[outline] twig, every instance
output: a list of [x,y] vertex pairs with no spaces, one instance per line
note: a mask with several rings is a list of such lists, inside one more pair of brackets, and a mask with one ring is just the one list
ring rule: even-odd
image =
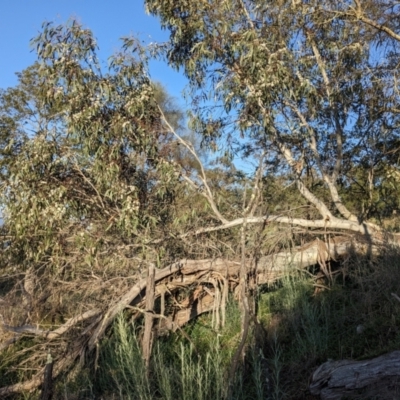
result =
[[393,293],[390,294],[394,297],[394,298],[400,302],[400,298],[397,294]]

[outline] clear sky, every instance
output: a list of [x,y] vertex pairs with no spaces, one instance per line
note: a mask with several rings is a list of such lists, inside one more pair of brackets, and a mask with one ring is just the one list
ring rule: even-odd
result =
[[[114,52],[120,48],[119,37],[139,34],[142,39],[148,41],[166,41],[169,33],[161,30],[158,20],[145,13],[143,1],[137,0],[0,0],[0,89],[15,85],[17,81],[15,73],[24,69],[34,62],[36,58],[35,52],[30,49],[29,41],[39,32],[44,21],[53,21],[57,24],[67,21],[70,17],[74,17],[86,27],[92,30],[100,48],[99,58],[104,61]],[[185,78],[161,62],[151,62],[150,71],[152,79],[163,83],[169,93],[181,100],[181,93],[186,83]]]

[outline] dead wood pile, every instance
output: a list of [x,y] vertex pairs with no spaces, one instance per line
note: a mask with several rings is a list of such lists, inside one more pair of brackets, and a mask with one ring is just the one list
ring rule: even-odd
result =
[[[59,354],[52,354],[54,361],[53,377],[71,368],[79,359],[83,360],[86,352],[98,351],[99,342],[117,314],[124,310],[130,310],[135,317],[152,314],[146,321],[153,321],[153,334],[160,335],[170,330],[178,329],[194,318],[205,312],[213,312],[215,327],[223,325],[225,320],[225,307],[229,292],[235,292],[238,286],[240,262],[221,259],[207,260],[181,260],[162,269],[157,269],[154,278],[153,299],[146,304],[147,285],[150,280],[146,276],[140,279],[117,298],[112,299],[102,307],[86,309],[78,315],[73,315],[65,322],[55,329],[41,328],[40,323],[14,326],[6,320],[8,301],[0,301],[0,353],[25,336],[34,336],[43,341],[43,349],[48,348],[59,349]],[[270,284],[292,272],[319,263],[325,273],[329,273],[326,262],[331,259],[347,256],[352,252],[364,252],[372,249],[366,240],[344,236],[333,239],[326,243],[318,239],[304,246],[260,258],[255,264],[249,260],[248,270],[255,272],[257,285]],[[47,351],[43,351],[43,368],[39,368],[36,374],[28,381],[0,388],[0,397],[12,393],[35,389],[41,384]],[[154,304],[153,309],[148,309],[149,304]]]

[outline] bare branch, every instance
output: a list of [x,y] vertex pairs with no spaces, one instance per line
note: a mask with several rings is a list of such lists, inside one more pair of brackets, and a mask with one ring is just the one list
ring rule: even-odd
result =
[[[203,185],[204,185],[205,191],[200,191],[201,194],[206,198],[210,205],[213,211],[217,217],[223,224],[228,222],[222,215],[219,211],[215,203],[213,194],[207,182],[207,179],[204,167],[196,152],[191,144],[184,140],[177,134],[175,130],[170,124],[166,118],[161,108],[158,107],[160,113],[163,121],[167,126],[170,131],[177,139],[194,157],[198,163],[200,167],[201,173],[200,179]],[[188,176],[182,176],[191,186],[195,188],[200,189]]]
[[[336,130],[336,138],[337,156],[335,166],[331,178],[332,182],[336,182],[339,174],[342,162],[343,154],[343,130],[339,119],[337,106],[335,101],[332,102],[332,98],[331,97],[333,89],[332,89],[330,80],[326,71],[325,65],[318,48],[313,37],[309,33],[307,36],[311,44],[313,52],[317,61],[318,66],[322,74],[329,103],[333,111],[334,118]],[[349,214],[348,210],[343,210],[345,214]],[[354,217],[354,216],[348,217],[346,218],[350,219]],[[341,204],[338,206],[341,207]]]
[[[295,160],[291,151],[280,139],[278,133],[274,130],[276,144],[288,164],[292,169],[295,174],[296,178],[296,184],[299,191],[311,204],[313,204],[324,218],[333,216],[327,206],[314,195],[304,184],[301,180],[299,174],[298,166],[298,162]],[[267,117],[265,108],[263,106],[260,99],[258,99],[258,103],[261,113],[266,117]],[[304,162],[303,156],[300,161]]]
[[[358,222],[339,219],[334,217],[317,220],[309,220],[301,218],[294,218],[285,216],[267,215],[269,216],[251,217],[246,217],[246,224],[274,223],[280,223],[298,226],[308,228],[319,228],[342,229],[369,235],[375,232],[380,232],[379,228],[372,224],[359,224]],[[244,222],[244,218],[237,218],[225,224],[205,228],[201,228],[192,232],[188,232],[178,237],[183,238],[194,235],[222,230],[242,225]]]
[[299,174],[298,175],[297,163],[292,154],[289,148],[283,143],[278,140],[277,143],[278,147],[286,160],[288,164],[296,174],[296,184],[298,189],[302,196],[308,200],[312,204],[313,204],[324,218],[328,217],[332,219],[332,214],[326,205],[315,196],[305,185],[301,180]]
[[15,333],[19,335],[22,334],[32,334],[36,336],[40,336],[49,339],[54,339],[61,336],[78,323],[100,315],[102,310],[98,309],[93,309],[75,317],[71,318],[64,324],[60,327],[55,330],[51,331],[41,329],[37,326],[29,325],[25,325],[16,327],[5,324],[3,319],[1,317],[0,326],[3,330]]
[[321,56],[317,46],[313,38],[309,32],[307,32],[307,37],[311,44],[312,49],[315,57],[317,61],[318,66],[320,70],[325,84],[325,88],[328,98],[330,105],[331,103],[331,85]]
[[251,197],[249,202],[247,206],[244,210],[243,216],[244,215],[250,215],[250,216],[254,215],[254,213],[257,207],[257,202],[261,194],[261,183],[263,172],[263,164],[265,155],[265,151],[261,156],[259,161],[259,165],[258,167],[255,175],[253,188]]
[[394,32],[393,30],[386,26],[378,23],[377,22],[372,20],[364,15],[363,12],[360,0],[355,0],[357,7],[355,11],[357,19],[374,28],[380,31],[384,32],[394,39],[400,42],[400,35]]

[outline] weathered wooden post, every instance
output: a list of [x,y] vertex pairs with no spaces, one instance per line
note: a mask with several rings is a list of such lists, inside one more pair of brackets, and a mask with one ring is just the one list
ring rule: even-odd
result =
[[145,359],[146,369],[148,370],[150,359],[153,339],[152,335],[153,327],[153,322],[154,318],[153,313],[154,308],[155,286],[155,268],[151,263],[148,270],[146,289],[145,317],[144,331],[142,343],[142,350],[144,361]]
[[44,376],[43,383],[42,392],[40,400],[51,400],[53,395],[53,380],[52,376],[53,370],[53,360],[49,351],[47,358],[47,360],[44,371]]

